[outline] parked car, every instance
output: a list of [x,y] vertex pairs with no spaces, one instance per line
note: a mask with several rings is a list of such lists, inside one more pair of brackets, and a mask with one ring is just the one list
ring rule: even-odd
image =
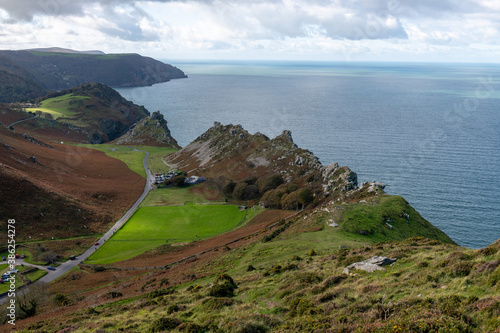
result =
[[19,259],[19,254],[16,253],[15,256],[16,259]]
[[21,254],[20,258],[23,259],[25,258],[25,254]]
[[75,260],[76,258],[76,256],[75,255],[71,255],[69,259],[71,260]]
[[96,246],[100,244],[97,242],[94,243],[95,247]]
[[46,268],[49,270],[55,271],[57,269],[53,268],[55,267],[49,266]]
[[4,274],[1,276],[2,280],[6,280],[10,279],[10,274]]
[[15,274],[19,272],[20,271],[19,270],[15,269],[16,268],[10,270],[6,273],[8,274],[12,275],[10,274]]
[[6,257],[2,256],[2,261],[6,261],[7,260]]

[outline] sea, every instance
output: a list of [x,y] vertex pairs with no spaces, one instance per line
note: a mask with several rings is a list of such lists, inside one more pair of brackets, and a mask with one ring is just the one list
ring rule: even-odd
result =
[[500,238],[500,64],[328,62],[272,61],[229,61],[163,60],[185,71],[189,77],[147,87],[125,88],[117,89],[121,95],[139,105],[143,105],[151,112],[159,110],[167,120],[173,136],[181,146],[186,146],[212,126],[215,121],[225,124],[240,124],[251,133],[260,132],[270,137],[278,136],[284,130],[291,130],[294,142],[300,147],[312,151],[324,165],[334,162],[348,166],[358,174],[359,182],[374,181],[386,183],[386,193],[402,196],[425,218],[442,230],[461,246],[472,248],[483,248]]

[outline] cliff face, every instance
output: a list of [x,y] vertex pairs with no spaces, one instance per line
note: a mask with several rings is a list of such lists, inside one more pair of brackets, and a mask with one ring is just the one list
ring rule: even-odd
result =
[[[43,96],[49,90],[60,90],[78,86],[87,82],[96,82],[115,87],[145,86],[167,81],[177,78],[185,78],[186,76],[180,69],[148,57],[144,57],[137,54],[105,54],[54,52],[21,50],[23,51],[0,51],[0,84],[4,81],[3,76],[9,76],[9,85],[0,85],[0,101],[7,102],[16,102]],[[27,93],[21,96],[16,92],[17,88],[12,90],[6,89],[16,83],[22,91],[28,89]]]
[[113,141],[113,143],[127,145],[137,145],[160,146],[172,147],[181,149],[180,147],[174,138],[172,137],[166,121],[163,116],[158,110],[149,116],[141,120],[130,128],[129,131],[117,139]]

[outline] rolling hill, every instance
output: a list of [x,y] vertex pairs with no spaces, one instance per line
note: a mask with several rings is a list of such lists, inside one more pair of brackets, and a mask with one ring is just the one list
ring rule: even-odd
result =
[[6,50],[0,51],[0,102],[7,103],[25,101],[44,96],[48,91],[68,89],[89,82],[100,83],[115,87],[144,86],[167,81],[178,78],[185,78],[186,76],[180,69],[153,59],[136,54],[103,54],[95,51],[83,52],[55,48],[53,49],[29,50],[10,51]]

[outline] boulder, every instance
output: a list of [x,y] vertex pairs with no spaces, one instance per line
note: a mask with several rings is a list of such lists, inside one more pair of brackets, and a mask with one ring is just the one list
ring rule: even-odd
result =
[[397,259],[390,259],[386,257],[379,256],[375,256],[364,261],[354,263],[344,268],[343,273],[349,275],[351,270],[355,269],[364,271],[368,272],[372,272],[386,269],[382,266],[390,265],[396,262]]

